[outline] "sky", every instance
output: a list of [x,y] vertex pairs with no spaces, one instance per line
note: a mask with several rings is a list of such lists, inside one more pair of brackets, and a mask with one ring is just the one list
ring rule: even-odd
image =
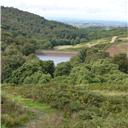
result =
[[78,19],[85,20],[102,20],[121,21],[128,21],[128,4],[127,0],[0,0],[0,5],[5,6],[18,8],[18,9],[31,12],[35,14],[37,14],[46,18],[49,19],[57,20],[58,19],[73,19],[80,20]]

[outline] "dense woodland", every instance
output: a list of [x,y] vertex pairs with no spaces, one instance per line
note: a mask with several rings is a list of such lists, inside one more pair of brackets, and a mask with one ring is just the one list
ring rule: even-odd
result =
[[[1,79],[3,86],[3,90],[7,90],[9,94],[10,86],[8,87],[7,85],[12,85],[13,91],[15,90],[20,95],[25,98],[29,98],[37,101],[41,103],[46,103],[58,110],[62,110],[64,114],[63,118],[68,120],[72,120],[79,123],[75,126],[71,126],[71,122],[63,123],[57,128],[95,128],[128,128],[128,95],[124,96],[116,97],[106,97],[106,96],[91,92],[91,90],[97,89],[101,90],[104,89],[109,90],[124,91],[128,91],[128,58],[126,54],[122,53],[117,55],[112,58],[106,53],[104,49],[107,45],[98,45],[90,48],[86,48],[80,49],[79,54],[71,59],[69,62],[60,63],[56,67],[52,61],[42,61],[37,58],[35,54],[34,54],[36,50],[43,49],[51,49],[55,46],[60,45],[73,45],[78,44],[83,42],[85,43],[91,40],[99,39],[109,37],[107,38],[112,38],[112,36],[119,36],[124,37],[128,36],[127,28],[112,28],[108,29],[99,27],[91,27],[83,29],[78,28],[62,23],[47,20],[44,18],[34,14],[26,12],[24,12],[14,8],[2,7],[1,23],[2,34],[1,38],[2,42],[1,48],[2,58],[2,75]],[[14,110],[12,109],[15,103],[11,104],[5,95],[2,95],[3,106],[7,109],[11,108],[9,112],[7,110],[3,112],[2,122],[3,124],[3,128],[13,127],[22,124],[22,121],[17,123],[16,117],[14,118],[15,114],[16,113],[12,114]],[[22,113],[16,105],[17,109],[17,114]],[[72,118],[73,114],[75,114],[77,121]],[[9,104],[6,108],[4,105],[6,102]],[[28,117],[27,113],[24,117],[28,118]],[[30,113],[26,109],[25,112]],[[34,116],[31,112],[31,117]],[[26,119],[23,123],[24,123],[28,120]],[[52,126],[48,127],[52,128]]]

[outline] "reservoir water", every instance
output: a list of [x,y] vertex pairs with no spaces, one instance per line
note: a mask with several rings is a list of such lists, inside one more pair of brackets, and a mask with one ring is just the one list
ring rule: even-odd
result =
[[69,61],[72,56],[68,55],[58,55],[60,56],[56,55],[58,56],[52,55],[45,55],[41,54],[43,55],[37,55],[37,57],[41,60],[45,61],[52,60],[56,66],[58,63],[65,62]]

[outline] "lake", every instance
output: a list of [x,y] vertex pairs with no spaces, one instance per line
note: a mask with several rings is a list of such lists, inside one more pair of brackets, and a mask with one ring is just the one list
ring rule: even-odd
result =
[[56,66],[58,63],[65,62],[69,61],[72,56],[68,55],[62,55],[58,56],[57,54],[57,56],[53,55],[45,55],[41,54],[43,55],[37,55],[37,57],[41,60],[45,61],[52,60]]
[[40,50],[42,51],[39,50],[35,52],[37,53],[36,54],[39,59],[45,61],[52,60],[54,63],[56,65],[62,62],[66,62],[70,60],[72,57],[77,55],[79,53],[76,51],[77,52],[73,51],[64,51],[50,50]]

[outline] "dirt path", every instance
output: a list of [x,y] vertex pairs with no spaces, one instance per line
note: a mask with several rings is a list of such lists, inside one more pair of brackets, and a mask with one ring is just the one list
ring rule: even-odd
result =
[[56,50],[74,50],[86,47],[90,48],[96,45],[101,44],[106,44],[110,43],[110,40],[106,38],[107,39],[100,39],[94,40],[87,42],[74,45],[67,45],[57,46],[53,48]]
[[110,42],[111,43],[115,43],[116,40],[118,36],[113,36]]

